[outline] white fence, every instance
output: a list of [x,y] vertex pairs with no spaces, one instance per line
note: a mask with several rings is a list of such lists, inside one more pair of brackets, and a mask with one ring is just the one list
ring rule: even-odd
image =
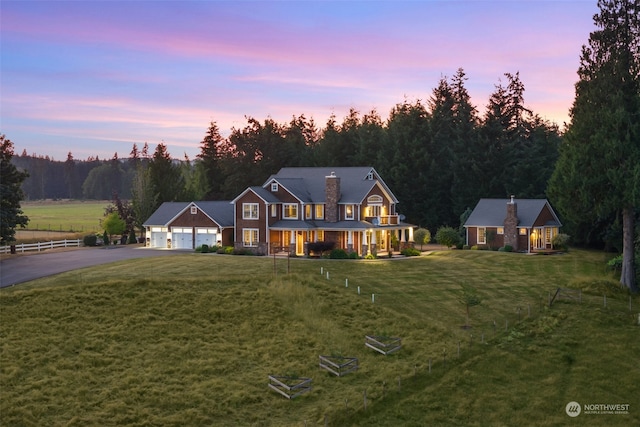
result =
[[64,240],[34,243],[30,244],[22,244],[6,246],[0,246],[0,254],[14,253],[13,252],[11,247],[15,247],[15,253],[21,253],[29,251],[40,251],[48,249],[58,248],[65,247],[79,247],[83,244],[81,239],[66,239]]

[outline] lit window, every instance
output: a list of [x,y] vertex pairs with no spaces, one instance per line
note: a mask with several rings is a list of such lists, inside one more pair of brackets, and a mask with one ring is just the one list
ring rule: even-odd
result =
[[324,205],[320,204],[316,204],[318,205],[315,205],[315,218],[318,219],[324,219]]
[[256,247],[258,244],[258,229],[243,229],[243,245],[246,247]]
[[522,235],[526,235],[527,233],[527,229],[525,228],[519,228],[519,234]]
[[243,203],[243,219],[258,219],[259,217],[258,212],[259,212],[257,203]]
[[479,227],[477,230],[477,243],[480,244],[486,244],[486,228],[484,227]]
[[298,219],[298,205],[296,204],[284,204],[283,207],[283,217],[286,219]]
[[345,210],[345,219],[348,220],[353,220],[354,218],[354,205],[346,205]]
[[276,217],[277,215],[277,205],[273,204],[272,206],[271,204],[271,215],[272,217]]
[[312,206],[308,204],[306,205],[305,206],[305,218],[307,219],[311,219],[312,217]]
[[497,234],[499,235],[503,235],[504,233],[504,227],[497,227]]

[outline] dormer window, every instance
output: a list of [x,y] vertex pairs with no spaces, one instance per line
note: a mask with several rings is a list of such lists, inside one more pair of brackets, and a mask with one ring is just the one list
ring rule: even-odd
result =
[[277,192],[278,190],[278,183],[275,182],[271,184],[271,191],[273,192]]
[[374,178],[373,172],[369,172],[366,178],[366,180],[373,180]]
[[190,209],[190,213],[193,215],[197,214],[197,207],[195,206],[191,206]]

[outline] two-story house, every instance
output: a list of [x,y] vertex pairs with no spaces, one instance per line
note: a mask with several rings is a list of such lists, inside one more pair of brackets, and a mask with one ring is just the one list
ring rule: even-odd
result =
[[284,168],[267,179],[263,186],[249,187],[232,201],[234,208],[234,245],[236,249],[248,248],[258,253],[266,254],[282,250],[298,255],[308,255],[308,243],[317,241],[334,242],[336,247],[364,256],[368,254],[389,251],[394,240],[402,247],[413,241],[413,225],[402,222],[404,217],[396,212],[397,199],[373,167],[303,167],[299,168]]

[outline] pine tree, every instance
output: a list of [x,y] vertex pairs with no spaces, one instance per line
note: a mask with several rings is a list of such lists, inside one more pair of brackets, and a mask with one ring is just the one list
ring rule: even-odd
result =
[[3,133],[0,137],[0,245],[5,245],[8,243],[15,241],[15,235],[16,227],[26,227],[29,220],[27,216],[23,214],[20,203],[24,195],[21,188],[21,185],[28,175],[28,173],[17,169],[11,162],[13,155],[13,144]]
[[583,46],[578,70],[579,80],[575,87],[576,96],[570,112],[571,121],[560,148],[560,156],[550,183],[548,191],[555,201],[561,213],[571,218],[587,218],[593,221],[618,214],[622,215],[623,233],[623,262],[620,283],[633,292],[638,291],[634,270],[634,219],[640,203],[640,113],[640,4],[634,0],[599,0],[599,13],[594,16],[594,24],[599,28],[590,34],[588,45]]

